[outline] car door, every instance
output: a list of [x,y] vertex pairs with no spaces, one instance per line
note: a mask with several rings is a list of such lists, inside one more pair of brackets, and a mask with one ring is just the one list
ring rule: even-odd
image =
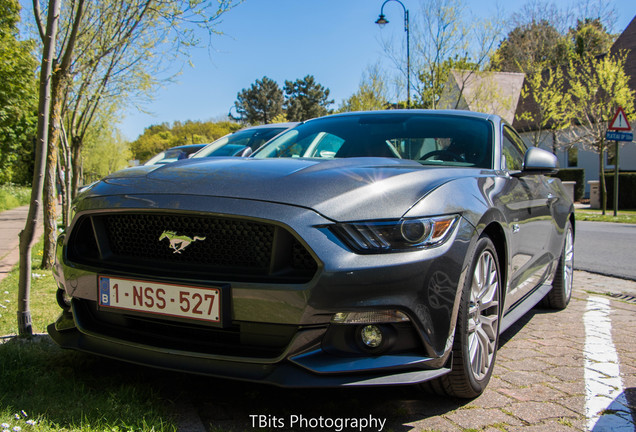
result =
[[[506,307],[512,306],[545,280],[549,269],[550,257],[548,249],[550,237],[553,227],[550,208],[552,198],[551,193],[542,175],[531,175],[520,177],[514,177],[507,174],[507,185],[502,196],[502,204],[509,224],[510,234],[510,265],[508,279],[508,293],[506,299]],[[504,124],[502,138],[502,167],[509,172],[522,170],[524,157],[527,148],[521,139],[512,128]]]

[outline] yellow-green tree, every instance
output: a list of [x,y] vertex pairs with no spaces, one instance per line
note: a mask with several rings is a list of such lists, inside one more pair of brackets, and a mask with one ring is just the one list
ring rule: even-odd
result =
[[[571,123],[570,112],[571,94],[567,91],[565,67],[538,67],[532,71],[527,73],[525,77],[525,82],[521,92],[521,100],[526,102],[527,109],[517,113],[516,119],[521,125],[528,124],[533,126],[528,128],[533,146],[539,146],[545,138],[547,132],[552,132],[553,136],[556,130],[565,129]],[[523,131],[524,127],[520,125],[519,130]]]
[[[198,31],[207,31],[210,37],[217,32],[215,28],[220,16],[242,0],[106,0],[100,1],[70,0],[49,0],[47,8],[42,9],[39,0],[33,0],[34,20],[43,45],[39,100],[39,115],[32,199],[28,219],[20,239],[20,273],[18,325],[20,335],[28,336],[32,334],[29,306],[31,251],[34,241],[35,225],[40,208],[40,202],[44,195],[45,243],[43,266],[51,266],[55,241],[55,172],[57,165],[57,151],[64,120],[69,114],[69,101],[78,101],[80,94],[83,102],[75,104],[81,114],[73,117],[67,128],[72,138],[65,141],[71,146],[69,173],[73,179],[73,190],[77,189],[83,138],[102,101],[118,96],[127,101],[131,91],[126,82],[135,82],[139,72],[160,74],[168,61],[185,57],[191,47],[199,45]],[[58,23],[61,31],[57,32]]]
[[[452,69],[462,69],[469,72],[484,70],[499,38],[503,21],[498,16],[488,19],[484,19],[471,15],[464,0],[422,0],[420,13],[411,15],[419,19],[410,19],[410,75],[408,71],[404,45],[392,40],[384,40],[384,50],[399,71],[401,76],[410,76],[412,107],[438,108]],[[398,23],[399,7],[390,13],[395,15],[391,23]],[[473,73],[462,73],[462,78],[468,80],[473,78]],[[457,96],[456,103],[462,96],[461,91]],[[460,84],[460,89],[464,88],[465,82]]]
[[572,102],[569,107],[572,124],[568,137],[574,143],[578,143],[595,152],[599,155],[599,174],[602,210],[604,215],[607,207],[606,188],[604,169],[604,160],[607,143],[605,137],[609,122],[618,107],[622,107],[629,118],[636,112],[634,107],[635,93],[629,86],[629,78],[625,72],[626,55],[622,53],[595,57],[590,56],[581,60],[570,60],[568,67],[569,96]]
[[[81,0],[64,0],[62,4],[61,29],[65,36],[59,45],[54,58],[55,65],[51,83],[51,107],[47,159],[44,190],[44,246],[42,264],[46,269],[52,265],[55,244],[56,214],[56,170],[60,143],[68,143],[66,162],[66,176],[70,178],[70,190],[64,194],[64,209],[67,214],[70,207],[70,198],[76,194],[80,184],[82,152],[87,134],[95,118],[115,104],[122,105],[138,98],[147,98],[160,82],[158,78],[171,62],[182,60],[187,56],[189,48],[201,44],[195,31],[208,31],[212,36],[219,18],[241,0],[198,0],[194,1],[132,0],[104,0],[97,2]],[[44,41],[43,22],[38,0],[34,0],[34,17],[41,37]],[[60,134],[64,130],[68,136],[61,139]]]
[[341,112],[378,110],[386,109],[388,104],[387,92],[387,88],[384,77],[381,72],[378,65],[376,65],[367,69],[362,78],[361,82],[357,91],[347,99],[343,101],[338,111]]
[[144,162],[156,154],[169,148],[180,145],[205,143],[209,143],[227,134],[238,130],[241,126],[237,123],[227,121],[211,122],[191,121],[189,120],[185,122],[176,121],[171,125],[164,123],[147,127],[142,134],[134,141],[130,143],[130,149],[132,153],[132,158]]

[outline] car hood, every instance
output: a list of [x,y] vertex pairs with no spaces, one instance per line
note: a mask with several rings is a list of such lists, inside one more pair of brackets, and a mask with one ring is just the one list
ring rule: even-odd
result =
[[201,158],[160,166],[142,166],[119,171],[105,178],[89,190],[84,196],[159,194],[212,196],[264,201],[296,206],[311,209],[330,219],[338,221],[401,217],[416,203],[432,190],[453,179],[479,175],[480,169],[458,168],[426,167],[414,161],[384,158],[349,158],[324,161],[308,159]]

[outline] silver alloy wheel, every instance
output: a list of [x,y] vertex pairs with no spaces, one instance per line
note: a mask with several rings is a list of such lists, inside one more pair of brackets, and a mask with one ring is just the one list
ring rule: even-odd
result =
[[565,240],[563,255],[563,278],[565,299],[570,299],[573,283],[573,274],[574,252],[574,247],[573,232],[571,227],[568,227]]
[[468,336],[469,358],[474,378],[480,380],[486,377],[492,365],[496,347],[499,323],[499,279],[497,267],[494,257],[490,251],[484,250],[479,257],[475,267],[472,281],[468,314]]

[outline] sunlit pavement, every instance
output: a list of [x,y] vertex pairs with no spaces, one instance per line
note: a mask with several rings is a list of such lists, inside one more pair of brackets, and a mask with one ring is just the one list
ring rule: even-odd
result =
[[[634,292],[636,283],[582,272],[575,272],[575,289],[571,303],[566,310],[557,312],[535,309],[502,335],[493,377],[486,392],[480,397],[456,409],[435,415],[416,402],[407,404],[416,412],[420,411],[424,419],[399,426],[394,430],[421,430],[460,431],[470,428],[492,431],[611,431],[633,432],[636,413],[636,299],[625,293],[620,301],[603,294],[610,288],[615,291]],[[611,341],[606,341],[602,351],[606,357],[612,342],[618,355],[618,364],[608,364],[608,358],[590,359],[589,341],[592,336],[584,324],[584,316],[590,309],[590,302],[600,298],[608,301]],[[589,374],[590,367],[592,371],[600,370],[601,380],[620,380],[623,390],[609,385],[609,393],[615,396],[613,400],[607,398],[603,384]],[[620,371],[616,378],[606,374],[614,369]],[[401,429],[408,425],[412,429]]]
[[[24,229],[26,218],[28,214],[29,206],[25,206],[1,212],[0,213],[0,280],[1,282],[19,261],[19,233]],[[39,217],[35,235],[37,239],[42,235],[43,229],[41,219]]]
[[[485,393],[480,397],[470,401],[423,395],[411,388],[398,387],[361,389],[289,390],[218,380],[193,380],[179,386],[188,386],[191,404],[205,428],[182,428],[186,430],[228,430],[338,431],[336,427],[320,428],[289,428],[290,418],[295,415],[336,420],[340,418],[372,416],[386,421],[383,430],[396,432],[411,431],[487,431],[552,431],[634,432],[636,413],[636,298],[636,282],[618,279],[577,271],[575,275],[575,288],[570,305],[562,312],[534,309],[502,335],[493,377]],[[284,427],[253,427],[251,415],[260,415],[286,423]],[[606,295],[608,291],[620,295],[621,299]],[[366,431],[380,430],[376,427],[362,429]],[[604,320],[594,314],[605,314]]]

